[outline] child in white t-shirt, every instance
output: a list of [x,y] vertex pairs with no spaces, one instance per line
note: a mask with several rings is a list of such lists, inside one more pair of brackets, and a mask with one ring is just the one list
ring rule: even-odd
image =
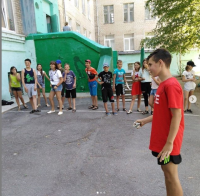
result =
[[[192,70],[195,66],[193,61],[188,61],[185,70],[182,74],[182,81],[185,82],[184,87],[184,112],[188,112],[192,113],[192,110],[190,108],[191,104],[189,100],[189,98],[192,94],[193,95],[196,85],[197,84],[193,81],[197,80],[195,78],[195,72]],[[188,108],[187,108],[187,104],[188,104]],[[186,111],[186,107],[187,109]]]

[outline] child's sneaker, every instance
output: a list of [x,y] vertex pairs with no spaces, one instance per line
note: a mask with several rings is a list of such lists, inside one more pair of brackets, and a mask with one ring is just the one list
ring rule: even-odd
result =
[[110,114],[110,112],[106,112],[106,115],[109,116]]
[[118,113],[116,112],[112,112],[113,115],[118,115]]

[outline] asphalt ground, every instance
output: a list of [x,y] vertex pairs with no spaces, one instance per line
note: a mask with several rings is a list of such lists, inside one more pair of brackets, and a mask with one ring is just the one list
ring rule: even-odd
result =
[[[29,114],[31,109],[26,110],[24,109],[18,112],[16,108],[2,114],[2,196],[94,196],[98,195],[115,196],[166,196],[165,190],[164,177],[160,167],[148,148],[151,128],[151,124],[146,125],[140,129],[133,128],[132,124],[137,119],[143,118],[145,116],[135,111],[135,106],[132,114],[128,115],[121,110],[117,116],[106,116],[104,110],[102,101],[99,101],[99,109],[95,111],[86,109],[91,103],[90,98],[77,98],[77,112],[73,113],[64,109],[64,114],[58,117],[57,113],[49,114],[45,113],[51,108],[41,107],[41,114]],[[200,196],[200,122],[200,109],[194,104],[192,104],[193,114],[185,113],[185,128],[184,139],[181,152],[183,160],[179,167],[179,175],[185,196]],[[126,103],[126,108],[128,108],[130,103]],[[144,109],[142,102],[141,109]],[[110,103],[107,104],[111,108]]]

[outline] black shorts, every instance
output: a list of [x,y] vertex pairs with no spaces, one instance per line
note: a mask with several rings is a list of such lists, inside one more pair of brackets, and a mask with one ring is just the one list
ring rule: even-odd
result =
[[[160,162],[159,158],[158,160],[157,158],[158,164],[159,165],[165,165],[169,163],[170,162],[174,163],[175,164],[180,164],[182,162],[182,158],[180,154],[178,155],[170,155],[170,161],[168,163],[164,163],[164,161]],[[157,157],[159,153],[152,151],[152,155],[156,157]]]
[[108,88],[102,87],[101,91],[102,89],[102,96],[103,102],[107,102],[108,99],[108,97],[110,102],[114,102],[114,100],[113,92],[112,88]]
[[117,84],[115,85],[116,93],[117,97],[118,96],[126,94],[125,93],[125,91],[124,84]]
[[76,87],[75,89],[69,90],[66,89],[66,93],[65,97],[68,98],[73,97],[71,98],[76,98]]
[[21,87],[11,87],[11,90],[14,91],[22,91]]
[[141,91],[143,92],[147,92],[145,93],[149,94],[150,97],[151,87],[151,82],[146,82],[142,83],[141,81]]

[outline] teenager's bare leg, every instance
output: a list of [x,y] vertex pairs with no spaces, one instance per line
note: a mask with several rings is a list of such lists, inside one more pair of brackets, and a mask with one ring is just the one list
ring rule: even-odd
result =
[[40,88],[37,88],[38,100],[38,105],[40,105]]
[[119,102],[120,96],[117,96],[116,100],[117,98],[117,109],[119,109]]
[[114,102],[111,102],[112,110],[112,112],[117,112],[115,110],[115,106]]
[[95,106],[94,97],[95,96],[91,96],[92,101],[92,105]]
[[138,95],[137,108],[139,110],[140,110],[141,98],[142,95]]
[[25,104],[24,100],[22,96],[22,91],[17,91],[17,94],[21,101],[24,106]]
[[33,110],[35,110],[33,102],[33,97],[29,98],[29,100],[31,104]]
[[61,95],[60,91],[56,91],[55,94],[56,92],[56,97],[58,101],[59,105],[59,111],[62,112],[62,102]]
[[71,108],[71,98],[68,98],[69,107]]
[[123,97],[122,98],[123,108],[125,108],[125,94],[121,96]]
[[42,88],[42,94],[45,101],[46,106],[48,104],[47,99],[45,93],[45,88]]
[[54,100],[55,92],[54,91],[50,91],[49,98],[51,106],[51,111],[54,111],[55,109],[54,102],[53,98]]
[[189,101],[189,97],[194,94],[194,91],[190,91],[189,93],[188,100],[188,108],[189,110],[191,106],[191,102]]
[[36,95],[34,95],[32,96],[33,100],[33,104],[34,110],[37,110],[37,99]]
[[94,105],[97,106],[98,106],[98,103],[97,96],[94,96]]
[[19,102],[18,95],[17,91],[13,91],[13,93],[15,97],[16,102],[18,106],[19,109],[20,107],[20,103]]
[[106,113],[110,112],[108,111],[107,102],[104,102],[104,106]]
[[65,97],[62,97],[62,105],[64,106]]
[[132,111],[134,104],[136,96],[137,95],[134,95],[133,94],[132,99],[129,110],[131,110]]
[[187,104],[189,96],[189,91],[184,91],[184,110],[188,109],[187,108]]
[[165,182],[166,186],[167,196],[183,196],[183,192],[178,175],[178,165],[175,164],[171,162],[167,163],[169,164],[163,165],[161,167],[164,173],[165,178]]
[[75,101],[76,103],[75,99],[76,98],[72,98],[73,105],[73,109],[76,109],[76,106]]

